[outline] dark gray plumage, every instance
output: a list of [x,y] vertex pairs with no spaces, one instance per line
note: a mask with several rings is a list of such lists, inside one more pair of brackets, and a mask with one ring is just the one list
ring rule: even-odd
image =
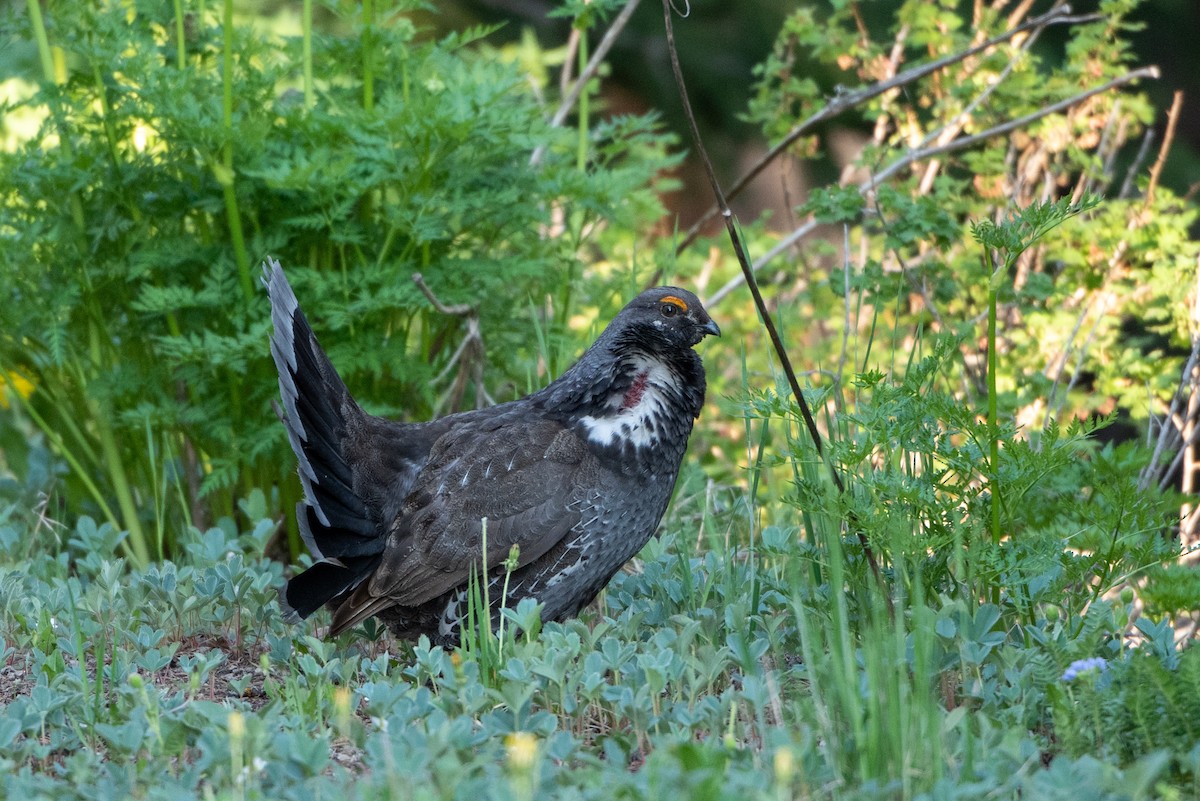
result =
[[493,575],[492,603],[499,605],[501,564],[517,544],[520,562],[510,578],[506,605],[530,596],[544,604],[543,620],[559,620],[577,614],[652,536],[667,506],[694,421],[704,401],[706,376],[693,346],[718,330],[694,294],[672,286],[647,290],[626,306],[575,364],[546,388],[513,402],[416,424],[397,423],[368,415],[357,405],[320,347],[279,264],[273,260],[263,267],[275,326],[270,348],[278,370],[284,421],[306,495],[297,508],[298,526],[316,564],[290,580],[280,597],[286,611],[302,619],[327,603],[334,609],[331,636],[376,615],[400,638],[424,635],[443,645],[457,644],[470,572],[482,562],[482,518],[487,519],[487,564]]

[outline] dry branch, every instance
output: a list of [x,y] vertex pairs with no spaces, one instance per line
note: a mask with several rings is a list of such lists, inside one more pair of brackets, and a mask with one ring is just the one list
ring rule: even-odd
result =
[[[673,32],[671,0],[663,0],[665,30],[671,65],[684,113],[694,145],[703,165],[741,269],[755,303],[761,322],[767,333],[814,445],[819,458],[824,462],[839,493],[846,494],[845,484],[835,464],[825,451],[820,433],[800,386],[789,356],[755,280],[742,238],[705,148],[691,106],[677,53]],[[883,578],[877,559],[862,527],[853,517],[846,522],[861,544],[863,555],[876,581],[883,585]],[[894,613],[890,594],[886,594],[889,611]]]
[[486,389],[484,383],[484,371],[486,351],[482,336],[477,309],[467,304],[445,305],[425,282],[421,273],[413,273],[412,280],[438,313],[463,319],[468,330],[440,374],[432,382],[439,385],[457,365],[457,370],[454,381],[449,391],[437,404],[439,411],[446,409],[457,410],[469,380],[475,383],[476,389],[476,409],[496,404]]
[[[614,44],[617,37],[627,24],[634,11],[641,0],[629,0],[607,31],[578,78],[570,90],[561,101],[557,110],[551,119],[551,126],[558,127],[562,124]],[[540,145],[533,153],[530,160],[530,166],[536,166],[544,155],[545,147]]]
[[[942,69],[1002,43],[1026,31],[1061,24],[1074,24],[1102,19],[1101,15],[1093,14],[1071,16],[1071,7],[1063,5],[970,48],[911,68],[890,78],[856,90],[841,92],[822,108],[792,129],[739,179],[730,188],[726,198],[733,199],[773,161],[781,155],[798,139],[818,124],[835,117],[846,111],[887,92],[914,82]],[[704,225],[720,213],[719,206],[713,206],[689,228],[676,250],[679,254],[698,237]]]
[[[901,170],[915,163],[947,153],[965,149],[994,137],[1006,134],[1024,127],[1045,117],[1065,110],[1094,96],[1143,78],[1156,78],[1160,75],[1157,67],[1151,66],[1141,68],[1020,117],[992,127],[977,134],[956,139],[948,143],[911,150],[857,187],[861,195],[871,191]],[[753,264],[755,273],[776,257],[790,248],[816,228],[818,224],[816,220],[810,219],[779,242]],[[743,282],[743,276],[736,276],[705,301],[706,307],[716,304]]]

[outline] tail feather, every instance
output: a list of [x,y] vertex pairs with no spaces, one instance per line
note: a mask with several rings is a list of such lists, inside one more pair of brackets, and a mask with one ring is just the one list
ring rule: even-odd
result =
[[297,461],[306,500],[296,508],[303,540],[318,562],[289,582],[280,599],[289,612],[302,618],[359,585],[374,569],[384,548],[385,536],[381,522],[364,501],[356,479],[356,463],[345,451],[353,431],[367,425],[367,415],[359,408],[317,341],[277,260],[264,265],[263,282],[270,296],[274,329],[270,349],[278,371],[284,424]]
[[[374,539],[364,534],[361,530],[323,525],[316,518],[314,509],[302,501],[297,507],[297,519],[299,523],[302,538],[314,556],[327,559],[339,559],[345,557],[378,554],[382,552],[382,538]],[[314,528],[320,533],[321,538],[319,542],[313,535]],[[348,520],[351,525],[358,525],[358,521]]]
[[[308,569],[290,580],[280,592],[280,603],[286,619],[293,620],[307,618],[327,602],[344,594],[352,587],[360,583],[374,569],[379,557],[347,559],[343,562],[327,561],[318,562]],[[351,587],[347,587],[347,576],[351,577]]]

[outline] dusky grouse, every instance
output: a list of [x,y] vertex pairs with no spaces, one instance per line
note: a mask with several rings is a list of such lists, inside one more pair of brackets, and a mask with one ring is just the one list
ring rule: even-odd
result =
[[493,604],[500,604],[502,565],[514,544],[520,548],[518,565],[509,578],[507,605],[530,596],[543,604],[543,621],[560,620],[577,614],[651,537],[667,507],[693,425],[703,405],[706,384],[702,361],[692,348],[707,335],[721,333],[693,293],[672,286],[646,290],[625,307],[572,367],[543,389],[516,401],[420,423],[399,423],[366,414],[353,399],[315,337],[277,260],[263,266],[275,326],[270,348],[278,370],[285,424],[306,496],[296,509],[300,531],[316,563],[289,581],[280,598],[291,619],[307,617],[327,602],[334,609],[330,637],[377,615],[397,637],[412,639],[426,633],[435,644],[456,645],[471,571],[482,563],[482,519],[486,518],[486,554]]

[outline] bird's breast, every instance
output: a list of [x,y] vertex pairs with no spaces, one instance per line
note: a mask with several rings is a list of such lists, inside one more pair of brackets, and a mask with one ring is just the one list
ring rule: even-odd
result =
[[602,447],[631,447],[639,449],[656,447],[665,438],[677,439],[680,432],[686,441],[688,431],[674,432],[678,420],[686,419],[690,431],[690,416],[680,412],[682,397],[679,387],[679,379],[668,367],[655,360],[643,359],[630,364],[632,379],[627,386],[614,390],[595,413],[580,417],[578,423],[589,442]]

